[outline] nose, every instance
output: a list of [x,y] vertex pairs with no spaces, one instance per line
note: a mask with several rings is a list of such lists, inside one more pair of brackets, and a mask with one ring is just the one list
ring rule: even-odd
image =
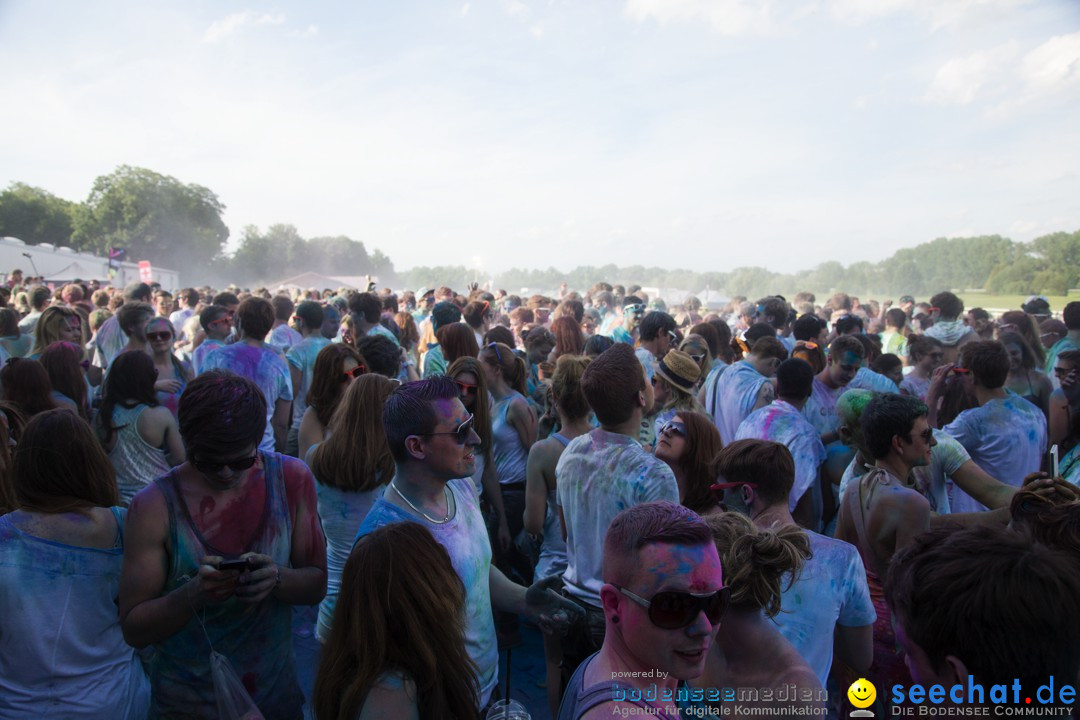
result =
[[691,637],[698,637],[712,634],[716,629],[720,627],[720,620],[714,626],[706,615],[704,610],[700,610],[691,624],[687,626],[685,630],[687,635]]
[[470,447],[476,447],[480,445],[481,441],[475,429],[470,428],[469,435],[467,440],[466,445]]

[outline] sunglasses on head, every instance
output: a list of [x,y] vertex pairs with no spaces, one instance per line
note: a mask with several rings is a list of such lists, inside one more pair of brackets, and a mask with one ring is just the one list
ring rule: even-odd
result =
[[160,332],[150,332],[146,333],[147,339],[151,341],[159,341],[168,340],[172,338],[172,333],[165,331]]
[[478,391],[478,385],[462,382],[464,381],[455,380],[455,382],[458,386],[461,394],[472,395],[476,394]]
[[347,381],[351,378],[358,378],[367,373],[367,367],[363,364],[359,364],[351,370],[343,372],[342,379],[343,382]]
[[688,434],[685,424],[681,422],[670,421],[661,427],[660,432],[661,435],[676,435],[685,438]]
[[252,467],[258,459],[258,453],[250,457],[237,459],[221,462],[205,462],[192,459],[192,465],[200,472],[206,474],[216,474],[222,472],[226,467],[235,472],[242,472]]
[[501,365],[502,363],[501,353],[498,346],[499,344],[496,342],[491,342],[485,346],[485,349],[493,349],[496,355],[499,364]]
[[728,606],[730,598],[730,590],[727,586],[711,594],[699,594],[675,591],[665,591],[655,594],[651,600],[647,600],[624,588],[615,586],[621,592],[635,602],[648,609],[649,620],[657,627],[663,629],[679,629],[689,626],[696,620],[700,613],[704,612],[711,625],[716,626],[720,621]]
[[463,446],[467,443],[470,435],[473,430],[475,419],[475,415],[470,415],[467,419],[460,424],[454,431],[450,431],[423,433],[414,433],[414,435],[421,436],[452,435],[457,444]]
[[670,330],[667,331],[667,335],[673,345],[678,342],[678,334],[674,331]]

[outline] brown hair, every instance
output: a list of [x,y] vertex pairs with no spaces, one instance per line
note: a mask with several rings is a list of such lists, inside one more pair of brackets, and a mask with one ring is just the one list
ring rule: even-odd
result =
[[767,336],[756,339],[753,343],[750,349],[752,354],[759,358],[775,358],[782,361],[788,359],[788,352],[782,343],[775,337]]
[[611,523],[605,535],[603,551],[603,581],[610,583],[620,583],[626,581],[626,577],[621,577],[636,560],[637,552],[646,545],[654,543],[678,544],[692,547],[705,545],[711,541],[709,528],[697,514],[685,507],[666,501],[654,501],[633,506],[619,513]]
[[1037,472],[1026,477],[1022,489],[1014,495],[1010,504],[1010,513],[1013,524],[1023,524],[1029,529],[1034,539],[1048,546],[1067,551],[1075,555],[1080,555],[1080,488],[1060,478],[1054,479],[1054,489],[1048,493],[1046,489],[1035,491],[1026,488],[1029,481],[1043,476]]
[[411,313],[402,311],[395,314],[393,319],[400,329],[401,334],[399,339],[401,346],[407,349],[411,349],[415,347],[419,341],[419,334],[417,326]]
[[350,492],[366,492],[388,482],[394,473],[394,463],[387,444],[382,422],[382,406],[396,384],[380,374],[368,373],[355,380],[345,392],[329,424],[332,434],[317,446],[311,458],[311,469],[318,483]]
[[735,440],[722,449],[716,458],[716,474],[723,477],[724,481],[734,483],[752,483],[756,485],[756,494],[769,506],[781,504],[787,505],[794,482],[795,468],[793,457],[787,447],[779,443],[757,439]]
[[275,318],[274,309],[270,302],[260,297],[252,296],[242,300],[236,310],[235,319],[245,337],[262,341],[272,328]]
[[712,417],[697,411],[682,410],[677,414],[687,429],[686,448],[678,463],[686,474],[686,494],[682,504],[697,513],[701,514],[716,507],[719,503],[709,488],[717,479],[716,460],[724,445]]
[[480,360],[500,369],[504,378],[511,387],[522,395],[526,394],[527,363],[509,347],[500,343],[491,343],[480,350],[478,356]]
[[730,588],[732,607],[762,609],[766,617],[771,618],[780,612],[784,577],[789,574],[788,587],[798,575],[804,562],[811,557],[809,538],[801,528],[795,525],[787,525],[771,530],[759,529],[744,515],[732,511],[707,517],[705,521],[712,533],[722,565],[725,585]]
[[329,425],[343,394],[343,385],[342,378],[345,360],[349,357],[359,364],[364,364],[364,360],[354,348],[343,343],[331,343],[318,352],[313,368],[311,385],[306,396],[307,406],[313,409],[319,422],[325,427]]
[[486,453],[492,446],[492,426],[490,397],[485,376],[480,365],[480,361],[475,357],[460,357],[451,363],[446,373],[448,377],[455,380],[463,373],[471,373],[476,377],[477,387],[477,399],[476,403],[474,429],[481,441],[480,448],[481,453]]
[[477,357],[479,349],[473,329],[465,323],[455,322],[440,327],[436,332],[436,337],[441,347],[445,361],[450,364],[460,357]]
[[555,338],[555,359],[564,355],[581,355],[584,348],[585,339],[579,323],[570,315],[563,315],[553,321],[551,325],[551,331]]
[[21,435],[26,423],[18,409],[8,403],[0,401],[0,516],[15,509],[18,505],[12,483],[12,458],[13,449]]
[[86,421],[68,410],[57,409],[40,413],[27,424],[15,449],[13,461],[13,487],[18,505],[26,509],[50,513],[60,513],[87,507],[112,507],[119,503],[114,469]]
[[248,447],[260,445],[267,423],[267,401],[259,387],[251,380],[224,370],[210,370],[202,373],[189,383],[180,397],[178,412],[180,434],[189,457],[207,453],[221,453],[236,452]]
[[960,350],[960,356],[963,366],[970,371],[976,383],[988,389],[994,389],[1002,387],[1007,380],[1010,363],[1007,351],[1003,344],[997,341],[977,341],[964,344]]
[[58,408],[58,404],[52,397],[52,388],[48,374],[39,361],[13,357],[8,359],[0,370],[0,387],[6,400],[13,405],[28,419],[41,412]]
[[[638,393],[645,389],[645,373],[632,348],[627,343],[617,343],[596,357],[582,375],[582,389],[599,422],[606,426],[615,426],[627,421],[631,416],[638,401]],[[637,383],[633,382],[635,377],[639,378]]]
[[715,358],[719,355],[721,342],[719,334],[716,328],[713,324],[706,322],[700,322],[690,328],[689,335],[697,335],[703,338],[708,346],[710,357]]
[[78,409],[78,414],[85,420],[89,420],[86,379],[80,364],[86,355],[83,346],[68,342],[56,342],[49,345],[41,355],[40,362],[47,371],[53,390],[60,392],[74,401]]
[[590,411],[590,407],[583,391],[581,382],[584,373],[592,361],[591,359],[580,355],[563,355],[558,358],[552,381],[552,391],[558,408],[570,419],[579,419],[587,416]]
[[334,621],[322,655],[314,685],[312,705],[319,720],[355,720],[370,692],[383,673],[396,671],[415,684],[419,717],[441,720],[478,719],[476,705],[478,701],[477,667],[466,651],[464,629],[466,592],[447,552],[425,527],[411,521],[384,526],[358,540],[345,566]]
[[1037,358],[1037,365],[1042,368],[1045,364],[1045,351],[1042,345],[1040,331],[1034,317],[1021,310],[1014,310],[1003,313],[999,321],[999,325],[1012,325],[1019,334],[1025,339]]

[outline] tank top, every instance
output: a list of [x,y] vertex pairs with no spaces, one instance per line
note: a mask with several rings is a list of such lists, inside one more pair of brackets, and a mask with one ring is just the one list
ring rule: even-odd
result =
[[[234,597],[220,604],[208,605],[199,614],[206,631],[193,616],[182,630],[155,646],[156,653],[149,666],[153,695],[150,718],[218,717],[210,666],[211,647],[228,658],[266,720],[302,718],[303,697],[297,681],[291,634],[291,607],[271,595],[256,605],[247,604]],[[209,543],[195,525],[179,492],[175,470],[155,481],[166,501],[169,517],[170,558],[163,596],[181,586],[197,574],[199,561],[206,555],[225,555]],[[282,456],[264,451],[261,455],[266,498],[261,509],[251,508],[252,512],[261,512],[261,521],[248,551],[267,554],[280,566],[288,566],[291,549],[291,516],[286,496]]]
[[519,392],[511,391],[510,395],[495,403],[493,410],[492,435],[493,457],[500,484],[525,483],[528,452],[523,445],[517,431],[507,420],[508,410],[513,400],[517,398],[525,399]]
[[145,487],[155,478],[169,472],[170,467],[163,449],[151,446],[138,431],[137,423],[140,416],[149,406],[145,404],[139,404],[132,408],[126,408],[119,405],[114,407],[112,415],[112,424],[116,429],[116,442],[108,456],[114,467],[117,485],[122,505],[129,505],[134,495]]
[[180,387],[178,391],[171,393],[157,390],[156,394],[159,404],[167,408],[172,413],[174,417],[178,418],[178,406],[180,397],[186,386],[186,382],[184,368],[174,355],[172,361],[175,379],[180,382]]
[[[558,720],[578,720],[594,708],[606,702],[616,701],[632,714],[660,718],[667,720],[678,720],[680,713],[671,714],[664,707],[655,705],[651,701],[641,698],[641,692],[635,688],[622,686],[623,695],[616,695],[616,686],[623,684],[611,681],[598,683],[586,688],[584,684],[584,678],[587,668],[596,657],[596,652],[580,664],[567,685],[558,714]],[[637,697],[633,698],[627,690],[636,691]],[[628,710],[631,707],[639,709],[637,713]]]
[[74,546],[25,534],[11,522],[11,514],[0,518],[0,616],[5,620],[0,639],[0,717],[7,719],[44,719],[144,718],[150,701],[149,685],[134,650],[123,640],[116,604],[122,563],[123,510],[111,508],[117,525],[117,540],[112,549]]
[[[557,488],[553,488],[547,492],[543,539],[535,574],[537,579],[555,574],[562,574],[568,564],[566,544],[562,537],[562,528],[558,517],[557,500]],[[565,448],[569,444],[570,440],[559,433],[553,433],[550,437],[555,439]]]

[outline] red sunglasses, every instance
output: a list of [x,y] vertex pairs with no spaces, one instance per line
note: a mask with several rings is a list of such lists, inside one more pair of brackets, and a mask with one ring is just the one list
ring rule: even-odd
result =
[[460,389],[461,393],[468,395],[475,395],[478,391],[478,384],[471,384],[456,380],[456,383]]
[[364,364],[360,364],[351,370],[343,373],[342,378],[343,383],[351,378],[358,378],[367,373],[367,369]]

